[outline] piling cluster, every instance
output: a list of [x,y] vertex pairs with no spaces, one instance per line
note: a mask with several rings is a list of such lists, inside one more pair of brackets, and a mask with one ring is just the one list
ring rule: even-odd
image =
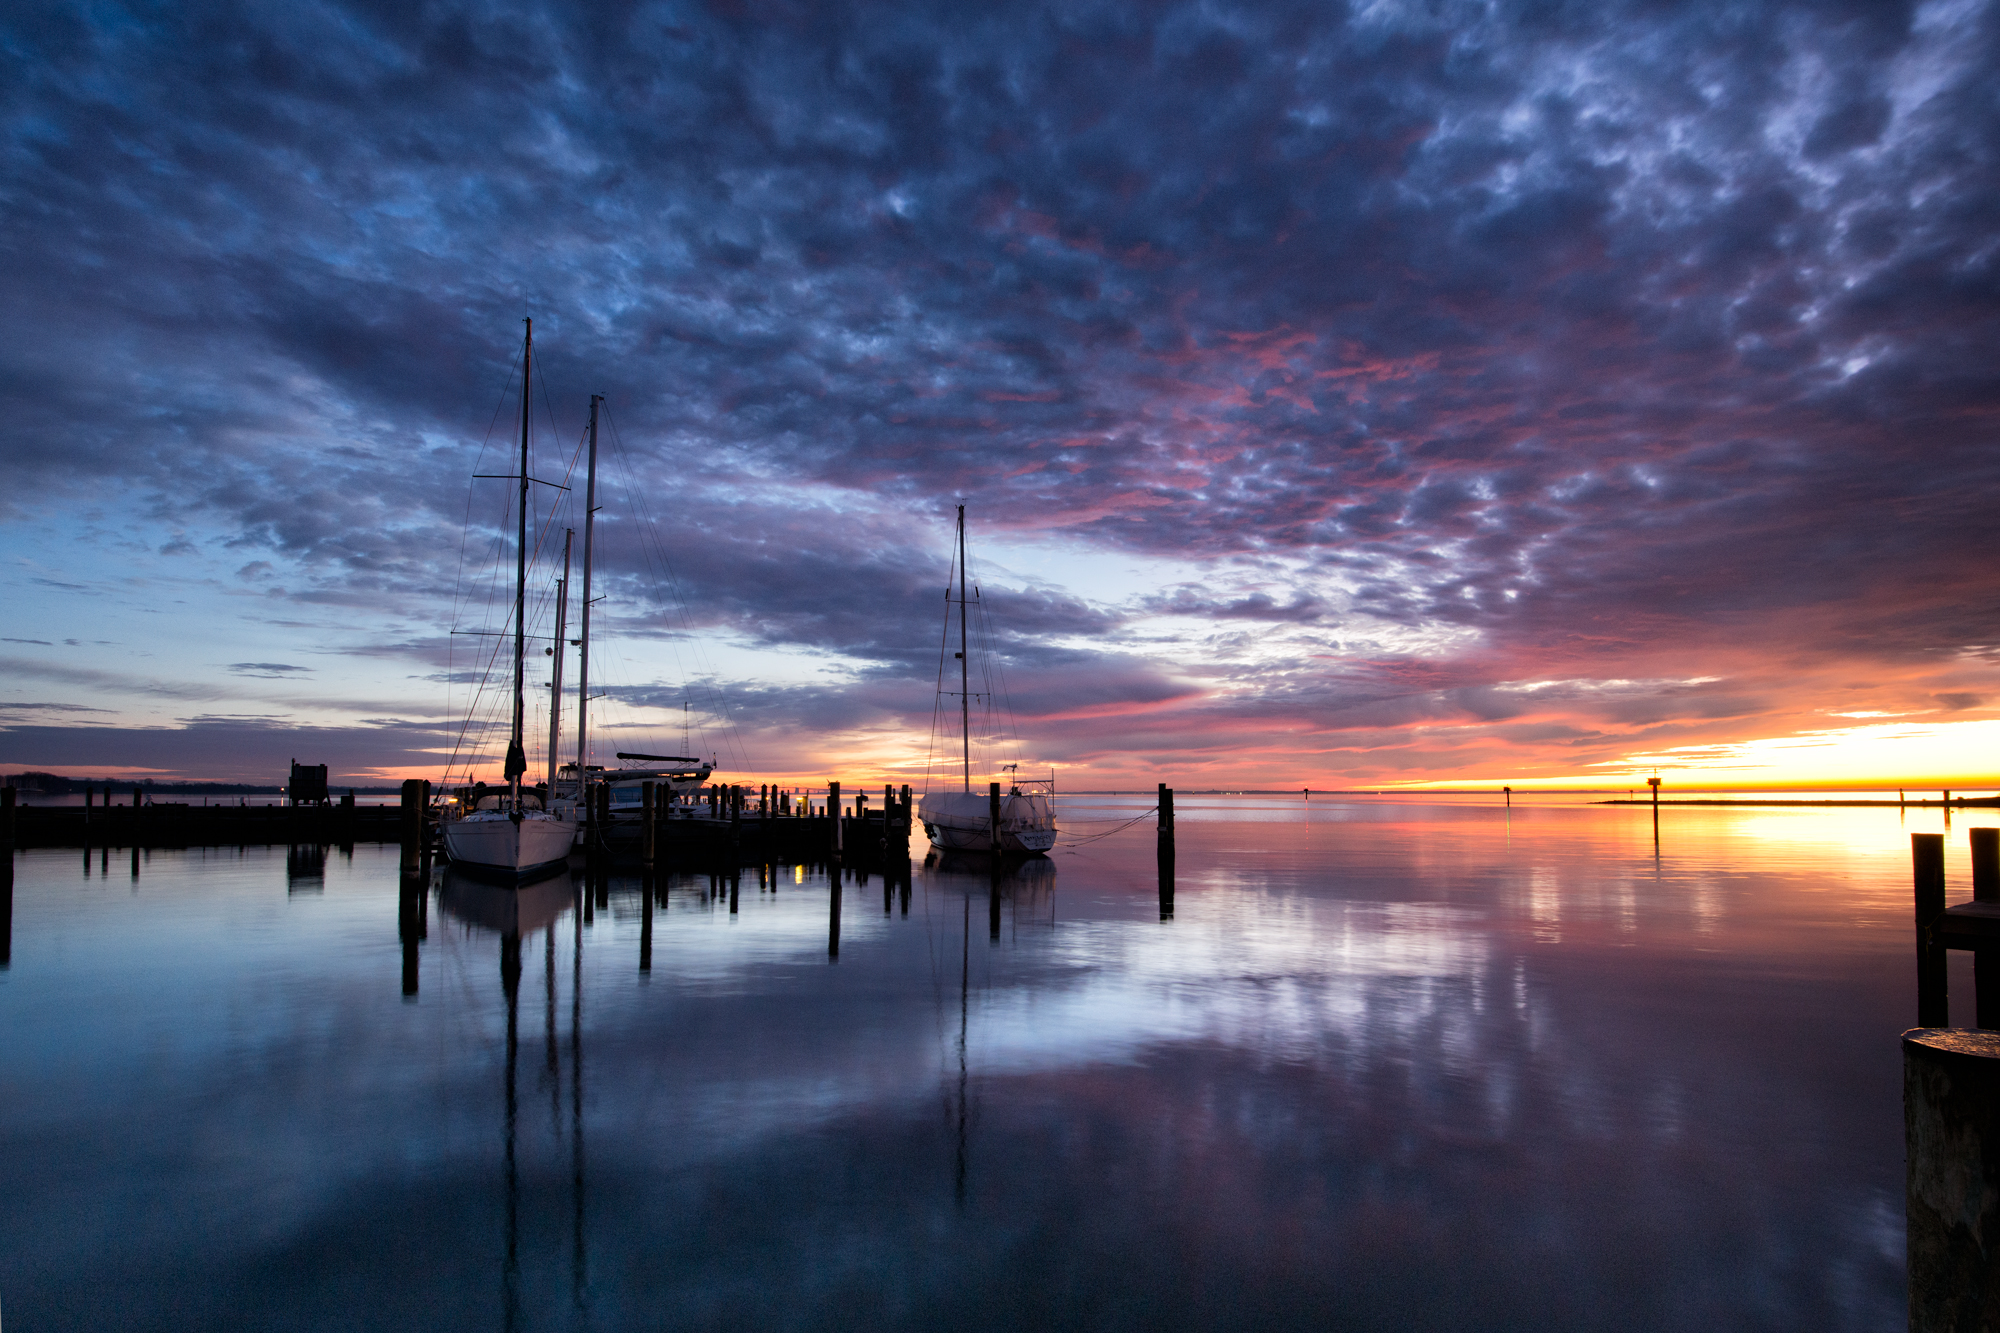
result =
[[[1948,907],[1943,834],[1912,834],[1919,1026],[1903,1034],[1906,1152],[1906,1214],[1911,1333],[1972,1333],[2000,1328],[2000,1030],[2000,977],[2000,829],[1969,829],[1973,887],[1972,901]],[[1974,953],[1975,1029],[1951,1028],[1946,955],[1953,947]]]

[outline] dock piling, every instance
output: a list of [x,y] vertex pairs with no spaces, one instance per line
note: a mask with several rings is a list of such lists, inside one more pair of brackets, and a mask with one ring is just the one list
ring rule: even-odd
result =
[[992,781],[989,785],[989,852],[996,860],[1002,854],[1000,784]]
[[[2000,1029],[2000,944],[1983,943],[1974,946],[1975,1021],[1978,1027],[1989,1030]],[[1974,828],[1969,830],[1974,902],[2000,904],[2000,828]]]
[[657,831],[655,817],[657,795],[655,781],[648,780],[641,783],[641,857],[643,866],[650,870],[654,863]]
[[1914,1333],[1956,1333],[2000,1327],[2000,1034],[1948,1028],[1922,1027],[1903,1033],[1906,1149],[1906,1215],[1909,1329]]
[[1945,947],[1937,929],[1946,909],[1943,834],[1911,834],[1914,887],[1918,978],[1918,1027],[1941,1028],[1949,1026],[1948,978]]
[[401,869],[406,873],[418,871],[420,863],[420,845],[422,837],[422,781],[418,779],[406,779],[401,785],[400,806],[400,833]]

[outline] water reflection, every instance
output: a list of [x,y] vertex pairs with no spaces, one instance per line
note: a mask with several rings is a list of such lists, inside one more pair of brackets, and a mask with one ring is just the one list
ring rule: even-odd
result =
[[[549,1093],[549,1123],[554,1134],[562,1133],[561,1062],[557,1033],[556,925],[566,916],[578,922],[574,909],[587,905],[594,894],[609,895],[608,875],[592,886],[561,871],[541,881],[516,887],[497,885],[447,867],[441,873],[440,908],[451,917],[485,935],[498,935],[500,983],[505,1005],[502,1113],[502,1180],[504,1214],[500,1292],[501,1328],[512,1330],[523,1326],[522,1257],[523,1204],[520,1153],[520,1011],[524,940],[538,930],[544,934],[544,1083]],[[574,924],[571,931],[570,1136],[572,1202],[571,1304],[580,1315],[587,1310],[582,1053],[582,932]],[[642,882],[642,897],[649,930],[654,888],[650,874]]]
[[11,921],[24,950],[0,978],[0,1063],[12,1080],[0,1130],[0,1252],[9,1256],[6,1307],[25,1327],[645,1327],[954,1326],[1621,1328],[1882,1326],[1902,1314],[1900,1031],[1910,1021],[1908,844],[1899,813],[1670,812],[1674,861],[1654,861],[1649,811],[1349,803],[1294,798],[1277,816],[1206,821],[1188,801],[1166,863],[1148,825],[1040,862],[937,861],[885,879],[792,865],[726,874],[600,875],[511,890],[442,874],[403,880],[393,847],[325,860],[325,893],[291,894],[284,849],[154,854],[143,896],[79,885],[71,851],[22,856]]
[[286,869],[288,893],[324,892],[327,846],[316,844],[293,844],[288,847]]

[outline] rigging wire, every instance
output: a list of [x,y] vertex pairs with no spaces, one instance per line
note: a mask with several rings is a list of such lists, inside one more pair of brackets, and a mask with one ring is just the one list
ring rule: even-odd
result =
[[[445,769],[446,785],[467,748],[466,741],[492,683],[492,672],[514,619],[510,604],[486,660]],[[569,489],[585,445],[581,433],[564,471],[563,482],[550,503],[548,514],[537,521],[529,564],[537,563],[556,526],[557,516],[571,494]],[[502,563],[498,557],[504,541],[507,518],[512,515],[515,497],[510,489],[489,547],[486,613],[481,622],[490,624]],[[497,725],[500,703],[496,693],[495,700],[478,728],[472,749],[474,754],[484,750]],[[555,593],[552,588],[536,593],[531,623],[537,629],[553,612]],[[465,535],[462,531],[457,582],[454,591],[454,625],[465,608],[457,596],[463,581]],[[502,408],[506,406],[507,393],[504,389],[474,468],[481,465]],[[449,685],[455,673],[455,641],[448,647],[447,702],[449,709]],[[556,430],[548,389],[543,377],[544,407],[550,418],[550,429]],[[465,531],[469,531],[473,488],[468,487]],[[534,436],[531,430],[529,438],[530,475],[532,479]],[[469,782],[475,759],[468,758],[464,774]],[[546,768],[547,754],[541,754],[542,765]],[[519,355],[515,357],[511,366],[519,367]],[[540,729],[535,729],[534,739],[539,741]],[[561,652],[564,645],[551,645]],[[511,737],[511,716],[507,726]]]
[[[474,488],[467,486],[466,503],[454,580],[451,622],[456,624],[462,612],[460,596],[463,591],[466,541],[472,527],[470,520]],[[513,368],[519,364],[518,352],[510,363],[509,375],[500,391],[492,417],[473,466],[474,473],[478,472],[488,448],[501,411],[506,405]],[[454,710],[451,702],[452,686],[455,680],[455,641],[447,636],[446,716],[453,716]],[[450,770],[447,766],[445,777],[448,783]]]

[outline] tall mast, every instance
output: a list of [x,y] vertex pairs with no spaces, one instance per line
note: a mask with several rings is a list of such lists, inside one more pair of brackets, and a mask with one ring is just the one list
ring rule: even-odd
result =
[[961,662],[961,692],[963,771],[964,790],[970,792],[969,764],[969,670],[967,658],[965,528],[965,508],[962,504],[957,507],[959,581],[960,587],[961,648],[958,655]]
[[563,575],[557,586],[556,629],[552,653],[553,659],[549,741],[547,749],[548,774],[547,799],[552,804],[555,795],[559,763],[558,753],[563,667],[566,652],[567,596],[574,529],[566,529]]
[[590,399],[588,438],[588,455],[580,636],[579,697],[577,721],[577,777],[579,802],[583,801],[586,771],[588,679],[594,536],[595,494],[599,405],[603,395],[592,395]]
[[526,770],[524,739],[525,590],[527,555],[527,515],[529,492],[529,453],[532,320],[527,318],[524,343],[517,542],[517,581],[514,614],[515,629],[512,727],[504,774],[510,786],[518,819],[521,780]]

